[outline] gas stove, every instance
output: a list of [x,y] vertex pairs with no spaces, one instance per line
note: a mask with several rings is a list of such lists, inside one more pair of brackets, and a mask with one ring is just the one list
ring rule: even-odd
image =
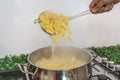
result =
[[[120,66],[117,65],[117,66],[115,66],[113,67],[110,65],[110,66],[106,65],[104,63],[101,62],[98,62],[101,61],[99,60],[99,61],[95,60],[93,62],[91,62],[91,65],[92,65],[92,73],[91,73],[92,75],[91,75],[91,79],[90,80],[120,80],[120,70],[116,70],[117,68],[120,68]],[[102,60],[102,58],[100,58]],[[108,64],[108,63],[107,64]],[[111,67],[110,67],[111,66]]]
[[101,58],[101,57],[96,55],[96,53],[91,51],[91,54],[95,57],[91,63],[90,65],[92,69],[91,74],[91,80],[120,80],[120,65],[115,65],[113,61],[108,61],[107,58]]
[[[102,57],[95,55],[97,54],[91,51],[90,52],[94,58],[88,66],[88,70],[90,74],[89,77],[89,79],[87,80],[120,80],[120,65],[115,65],[113,61],[108,61],[107,58],[100,58]],[[29,72],[29,74],[26,67],[30,66],[28,65],[30,64],[25,64],[23,65],[19,65],[19,69],[24,73],[25,73],[26,76],[26,80],[33,80],[31,78],[33,78],[33,76],[37,77],[36,78],[36,80],[40,80],[39,77],[40,77],[39,70],[37,69],[31,68],[34,69],[34,73]],[[30,74],[31,75],[34,75],[32,76],[31,77],[30,79]],[[22,69],[23,68],[25,69]]]

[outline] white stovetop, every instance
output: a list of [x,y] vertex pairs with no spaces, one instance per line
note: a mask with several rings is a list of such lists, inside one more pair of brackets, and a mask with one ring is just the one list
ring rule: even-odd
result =
[[[105,69],[100,66],[96,65],[94,67],[98,69],[99,71],[100,69],[100,72],[96,71],[93,67],[92,71],[93,69],[93,75],[99,74],[103,74],[107,76],[113,80],[120,80],[120,79],[116,78],[115,76],[110,73],[109,74],[106,70],[105,72]],[[100,62],[102,61],[102,58],[101,57],[97,57],[96,60]]]

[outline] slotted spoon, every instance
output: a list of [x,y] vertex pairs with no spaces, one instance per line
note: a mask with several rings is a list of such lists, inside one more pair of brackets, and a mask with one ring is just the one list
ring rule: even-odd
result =
[[[89,10],[87,10],[85,11],[73,16],[71,16],[70,20],[72,20],[86,15],[91,13],[91,11]],[[37,18],[35,21],[34,19],[34,24],[37,23],[39,23],[39,20]],[[53,35],[49,33],[46,31],[46,30],[41,27],[42,30],[50,35]],[[47,11],[45,11],[40,14],[40,15],[45,13]]]

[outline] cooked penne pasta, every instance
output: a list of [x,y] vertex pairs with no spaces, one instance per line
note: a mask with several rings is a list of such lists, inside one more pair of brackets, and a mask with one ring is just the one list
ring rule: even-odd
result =
[[67,17],[61,14],[57,14],[52,12],[47,11],[43,13],[39,15],[39,16],[38,20],[42,28],[46,31],[52,35],[52,40],[53,38],[54,42],[58,42],[61,36],[65,39],[67,38],[68,40],[72,40],[71,36],[71,32],[69,26],[68,27],[68,22],[70,19],[70,17]]
[[68,57],[64,58],[56,57],[52,57],[54,58],[44,58],[36,62],[35,65],[38,67],[51,70],[67,70],[75,68],[80,67],[86,64],[87,63],[83,60],[79,60],[74,57],[72,57],[72,59]]

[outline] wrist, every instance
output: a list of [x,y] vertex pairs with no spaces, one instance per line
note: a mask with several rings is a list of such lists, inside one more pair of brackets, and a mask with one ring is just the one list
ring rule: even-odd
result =
[[114,3],[115,4],[120,2],[120,0],[115,0]]

